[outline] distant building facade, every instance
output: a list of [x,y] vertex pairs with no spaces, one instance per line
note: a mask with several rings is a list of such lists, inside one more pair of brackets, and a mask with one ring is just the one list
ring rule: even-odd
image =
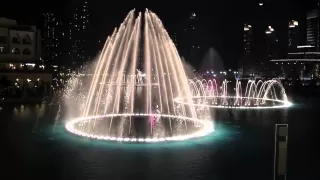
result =
[[40,58],[41,48],[41,44],[40,31],[37,30],[35,26],[18,26],[16,21],[4,18],[0,18],[0,59],[4,59],[12,61],[32,61]]
[[316,51],[319,51],[320,43],[320,34],[319,30],[320,30],[319,24],[320,22],[319,3],[318,1],[318,6],[316,9],[312,10],[307,13],[307,33],[306,40],[307,45],[309,45],[314,46]]
[[252,50],[253,42],[253,32],[252,25],[246,23],[244,24],[243,35],[243,55],[241,59],[240,58],[239,71],[242,73],[240,74],[245,74],[245,72],[249,70],[254,63],[253,60]]
[[71,6],[68,22],[68,26],[69,28],[67,34],[68,32],[69,41],[67,44],[69,53],[69,57],[72,62],[72,64],[77,66],[88,60],[89,60],[89,45],[88,41],[90,41],[89,27],[90,23],[89,1],[87,0],[76,0],[78,1],[73,0]]
[[298,77],[302,80],[309,80],[320,79],[320,67],[319,34],[319,0],[316,7],[312,10],[307,12],[306,19],[305,44],[299,46],[299,25],[297,21],[293,20],[289,22],[288,41],[288,54],[286,58],[279,58],[275,57],[271,58],[271,63],[276,71],[278,76],[281,76],[287,78],[294,78]]
[[246,23],[244,25],[244,54],[247,55],[251,55],[252,50],[253,36],[252,26],[250,24]]
[[319,74],[320,66],[320,52],[317,52],[313,51],[313,46],[298,46],[297,51],[292,53],[288,53],[288,57],[284,59],[272,59],[271,62],[274,66],[274,67],[277,71],[277,75],[280,75],[287,78],[300,77],[298,78],[307,80],[316,79],[320,79],[320,72]]
[[50,94],[51,88],[52,74],[49,67],[41,60],[41,35],[39,30],[34,26],[18,25],[16,21],[14,20],[4,18],[0,18],[0,87],[0,95],[3,100],[14,97],[17,98],[29,98],[42,97]]
[[290,52],[294,52],[297,48],[297,47],[299,44],[299,26],[298,21],[294,20],[290,20],[292,21],[289,21],[288,30],[288,51]]
[[201,59],[200,51],[201,45],[200,39],[204,36],[201,32],[199,26],[199,17],[195,12],[191,12],[188,18],[187,17],[181,26],[181,28],[182,28],[178,35],[177,41],[178,49],[180,50],[180,54],[185,58],[187,62],[193,62],[200,61]]
[[43,20],[44,26],[42,42],[43,42],[43,59],[54,64],[59,64],[59,65],[67,67],[67,69],[75,69],[79,67],[91,58],[90,49],[93,42],[92,37],[90,33],[90,20],[89,2],[91,1],[85,0],[72,0],[68,6],[67,12],[47,12],[43,14]]
[[42,59],[46,62],[54,63],[58,63],[61,59],[64,52],[63,49],[63,43],[65,40],[65,33],[63,29],[63,25],[64,25],[61,19],[59,19],[55,13],[49,12],[51,13],[44,13],[43,15],[44,25],[44,29],[42,35],[42,40],[43,48]]
[[266,36],[267,49],[268,57],[269,59],[278,58],[279,54],[279,41],[275,30],[272,26],[268,26],[268,27],[265,32]]

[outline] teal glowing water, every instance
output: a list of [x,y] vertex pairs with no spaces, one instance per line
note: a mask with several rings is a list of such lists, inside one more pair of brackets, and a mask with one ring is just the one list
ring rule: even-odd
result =
[[[56,125],[54,134],[50,134],[54,137],[54,139],[58,140],[67,141],[71,143],[78,144],[93,146],[96,146],[104,148],[122,148],[135,149],[144,148],[142,149],[149,148],[186,148],[199,145],[203,145],[222,142],[236,134],[236,132],[231,128],[223,124],[219,125],[214,132],[208,135],[203,137],[195,138],[183,141],[174,142],[152,143],[127,143],[129,142],[124,143],[112,141],[106,141],[87,138],[68,133],[65,129],[63,124],[58,124],[60,125]],[[51,133],[51,131],[48,132]]]

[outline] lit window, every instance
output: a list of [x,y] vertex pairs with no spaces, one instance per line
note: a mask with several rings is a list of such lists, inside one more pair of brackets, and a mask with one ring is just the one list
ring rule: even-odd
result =
[[0,53],[8,53],[8,47],[6,46],[0,46]]
[[13,48],[12,50],[12,54],[20,54],[20,50],[17,48]]

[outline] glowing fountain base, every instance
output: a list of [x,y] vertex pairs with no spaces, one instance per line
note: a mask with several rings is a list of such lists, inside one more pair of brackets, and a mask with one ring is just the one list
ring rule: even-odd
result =
[[[194,138],[205,136],[213,132],[214,130],[214,125],[212,121],[208,120],[203,120],[187,117],[170,115],[160,114],[111,114],[107,115],[97,116],[82,117],[71,120],[66,124],[65,128],[70,132],[77,135],[94,139],[110,141],[127,142],[137,142],[152,143],[168,141],[181,141]],[[100,127],[104,127],[100,129],[105,129],[105,126],[107,123],[103,124],[104,122],[115,121],[123,119],[127,120],[136,121],[148,119],[153,119],[151,118],[161,119],[161,121],[166,120],[174,122],[171,127],[179,125],[178,131],[163,130],[162,132],[157,132],[155,131],[160,128],[154,128],[156,130],[154,131],[150,128],[151,133],[144,133],[148,135],[138,137],[130,135],[132,133],[128,133],[128,136],[124,135],[123,134],[124,129],[117,132],[111,132],[115,128],[108,127],[108,132],[96,130]],[[150,127],[157,126],[157,122],[155,122],[155,126],[151,121],[150,123]],[[121,131],[122,136],[118,135]],[[186,129],[183,132],[182,129]]]
[[193,99],[193,103],[189,103],[186,98],[177,98],[173,100],[178,104],[191,105],[192,105],[196,107],[219,108],[226,109],[268,109],[287,108],[293,105],[292,104],[292,103],[286,100],[273,99],[267,98],[246,97],[226,96],[193,96],[192,99]]

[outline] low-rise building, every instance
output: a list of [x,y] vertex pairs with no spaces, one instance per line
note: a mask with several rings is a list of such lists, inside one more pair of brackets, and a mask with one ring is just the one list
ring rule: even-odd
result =
[[309,45],[304,45],[306,46],[298,46],[299,51],[297,50],[296,52],[288,53],[288,57],[283,59],[272,59],[271,62],[278,71],[280,73],[285,77],[288,78],[296,77],[300,77],[300,79],[308,80],[315,79],[320,79],[320,52],[316,51],[315,51],[314,47]]
[[50,95],[52,82],[52,69],[50,65],[44,63],[41,59],[41,35],[39,30],[34,26],[20,25],[14,20],[4,18],[0,18],[0,102],[9,99],[33,99],[31,100],[41,99],[45,96]]

